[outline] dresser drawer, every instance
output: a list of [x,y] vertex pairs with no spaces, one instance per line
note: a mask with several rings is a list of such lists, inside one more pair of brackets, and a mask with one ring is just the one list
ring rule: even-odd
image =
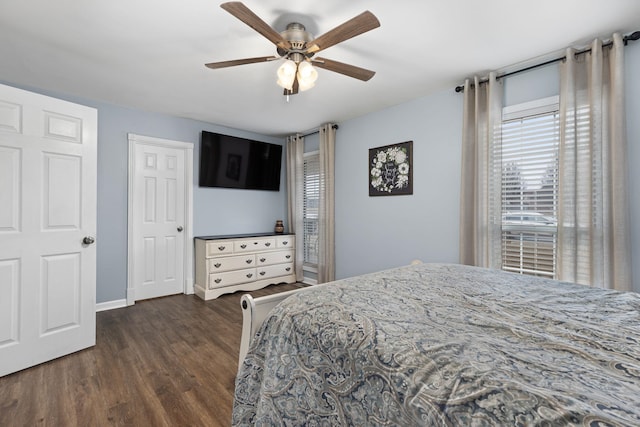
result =
[[285,264],[281,264],[266,266],[262,266],[257,269],[257,280],[265,279],[275,277],[288,275],[293,274],[294,270],[293,263],[289,263]]
[[229,254],[233,253],[233,241],[227,240],[212,240],[206,242],[206,252],[205,256],[208,258],[223,254]]
[[257,238],[253,239],[246,239],[234,241],[233,249],[235,253],[250,252],[272,249],[276,248],[276,242],[275,238]]
[[289,263],[293,261],[293,250],[284,250],[282,251],[277,251],[261,253],[256,255],[256,261],[257,265],[267,265],[283,263]]
[[276,239],[276,247],[279,248],[294,248],[295,246],[295,236],[293,235],[284,235],[282,236],[277,236]]
[[255,254],[248,254],[246,255],[219,257],[207,259],[207,272],[212,273],[233,270],[237,270],[255,266]]
[[238,284],[251,282],[256,280],[256,268],[251,268],[249,269],[237,270],[225,272],[209,274],[209,289],[224,287]]

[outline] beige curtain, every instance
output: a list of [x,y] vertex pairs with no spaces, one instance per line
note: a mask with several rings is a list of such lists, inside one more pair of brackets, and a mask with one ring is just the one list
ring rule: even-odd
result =
[[303,245],[303,205],[304,165],[303,157],[304,155],[304,137],[300,134],[289,136],[286,140],[287,193],[288,197],[288,218],[289,232],[295,235],[295,265],[296,281],[303,281],[303,264],[304,260]]
[[628,290],[632,288],[630,257],[628,188],[627,183],[627,148],[624,103],[624,85],[623,42],[620,34],[614,34],[612,48],[603,48],[600,40],[595,40],[592,44],[590,53],[576,55],[572,49],[568,49],[565,62],[561,64],[560,116],[561,130],[558,224],[558,279],[606,288]]
[[335,264],[334,215],[334,174],[335,152],[335,139],[336,131],[333,124],[328,123],[320,127],[319,132],[319,148],[320,182],[319,219],[319,228],[318,283],[323,283],[335,280]]
[[491,72],[487,82],[480,83],[478,76],[472,80],[466,79],[464,87],[462,160],[460,223],[460,262],[464,264],[496,268],[500,268],[500,228],[501,214],[499,197],[490,198],[490,194],[500,194],[500,158],[494,154],[499,153],[500,135],[499,131],[501,123],[502,107],[502,84],[496,78],[496,74]]

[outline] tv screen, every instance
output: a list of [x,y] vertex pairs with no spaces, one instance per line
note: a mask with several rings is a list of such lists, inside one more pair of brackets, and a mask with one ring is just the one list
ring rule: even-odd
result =
[[201,136],[199,182],[200,187],[216,187],[260,190],[279,191],[281,166],[282,149],[281,145],[262,142],[210,132],[202,131]]

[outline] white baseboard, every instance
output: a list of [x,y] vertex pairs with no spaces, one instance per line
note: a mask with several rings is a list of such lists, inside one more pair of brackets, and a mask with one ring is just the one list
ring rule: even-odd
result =
[[127,307],[127,300],[125,299],[120,299],[122,300],[117,300],[100,303],[96,303],[96,312],[104,311],[114,309],[120,308]]

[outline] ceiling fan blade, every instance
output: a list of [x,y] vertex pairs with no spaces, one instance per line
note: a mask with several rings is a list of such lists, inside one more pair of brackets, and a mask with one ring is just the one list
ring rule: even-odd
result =
[[227,2],[221,4],[221,7],[241,21],[246,24],[269,40],[277,46],[286,50],[291,48],[291,44],[269,25],[254,13],[241,2]]
[[378,20],[370,11],[366,11],[322,35],[307,44],[307,53],[314,53],[361,34],[381,26]]
[[342,74],[351,77],[364,81],[368,81],[375,75],[374,71],[369,70],[340,62],[318,57],[312,60],[312,64],[317,67]]
[[215,62],[205,64],[205,66],[212,69],[216,69],[230,67],[234,66],[254,63],[271,61],[280,58],[273,56],[267,56],[263,57],[247,58],[244,59]]

